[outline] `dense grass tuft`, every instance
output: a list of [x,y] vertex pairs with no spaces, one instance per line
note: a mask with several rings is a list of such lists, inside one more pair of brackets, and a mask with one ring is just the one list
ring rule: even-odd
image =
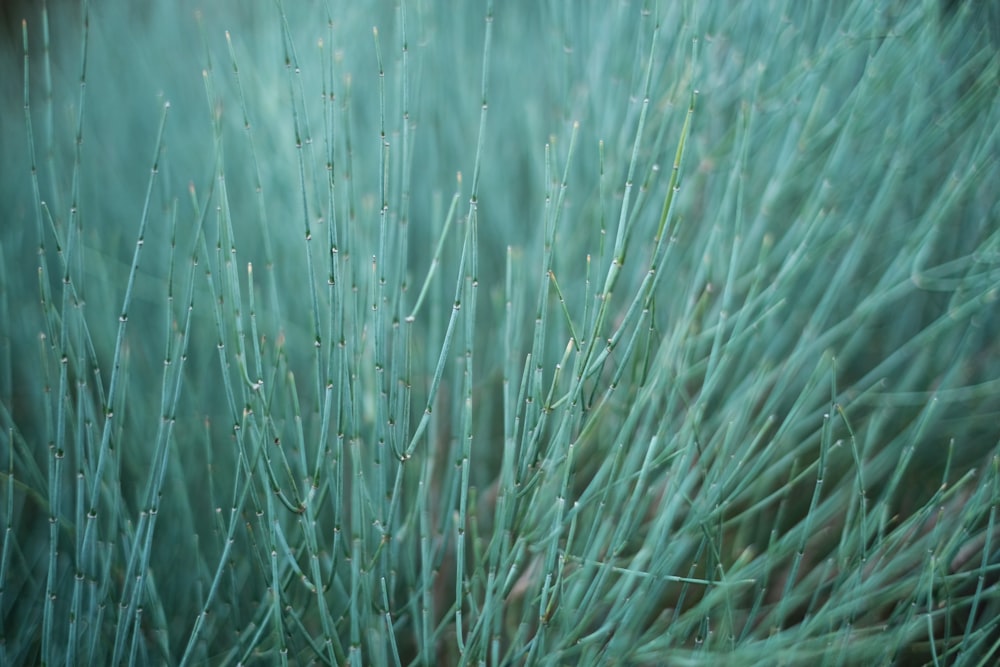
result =
[[0,523],[0,664],[660,664],[989,665],[1000,651],[997,520],[1000,497],[1000,355],[999,62],[996,11],[973,2],[847,2],[205,3],[48,2],[4,13],[0,208]]

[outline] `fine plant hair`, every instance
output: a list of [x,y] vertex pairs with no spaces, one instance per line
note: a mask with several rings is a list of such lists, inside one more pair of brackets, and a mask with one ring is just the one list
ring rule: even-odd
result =
[[1000,208],[1000,34],[994,5],[949,0],[502,2],[129,2],[50,0],[4,11],[0,145],[0,664],[671,665],[992,665],[1000,653],[1000,556],[995,532],[1000,491]]

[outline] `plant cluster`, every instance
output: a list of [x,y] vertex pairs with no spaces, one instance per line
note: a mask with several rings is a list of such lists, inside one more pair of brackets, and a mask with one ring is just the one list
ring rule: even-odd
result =
[[999,456],[1000,100],[996,16],[972,3],[857,0],[842,3],[661,1],[480,3],[217,2],[50,2],[24,9],[4,46],[0,198],[0,664],[992,665],[1000,651]]

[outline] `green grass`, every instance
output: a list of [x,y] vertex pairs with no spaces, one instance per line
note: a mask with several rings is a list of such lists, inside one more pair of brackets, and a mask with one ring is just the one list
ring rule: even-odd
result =
[[177,3],[160,8],[96,1],[25,8],[4,42],[0,262],[0,610],[0,664],[991,665],[1000,651],[997,545],[1000,249],[997,17],[991,5],[929,2],[297,3]]

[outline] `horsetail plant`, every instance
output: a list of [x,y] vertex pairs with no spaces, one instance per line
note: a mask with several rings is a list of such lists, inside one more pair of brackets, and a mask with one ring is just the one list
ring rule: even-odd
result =
[[1000,107],[996,12],[971,2],[856,0],[841,3],[656,1],[497,3],[222,2],[140,6],[111,0],[49,1],[5,10],[0,251],[0,664],[661,665],[990,665],[1000,651],[996,526],[1000,492],[998,355]]

